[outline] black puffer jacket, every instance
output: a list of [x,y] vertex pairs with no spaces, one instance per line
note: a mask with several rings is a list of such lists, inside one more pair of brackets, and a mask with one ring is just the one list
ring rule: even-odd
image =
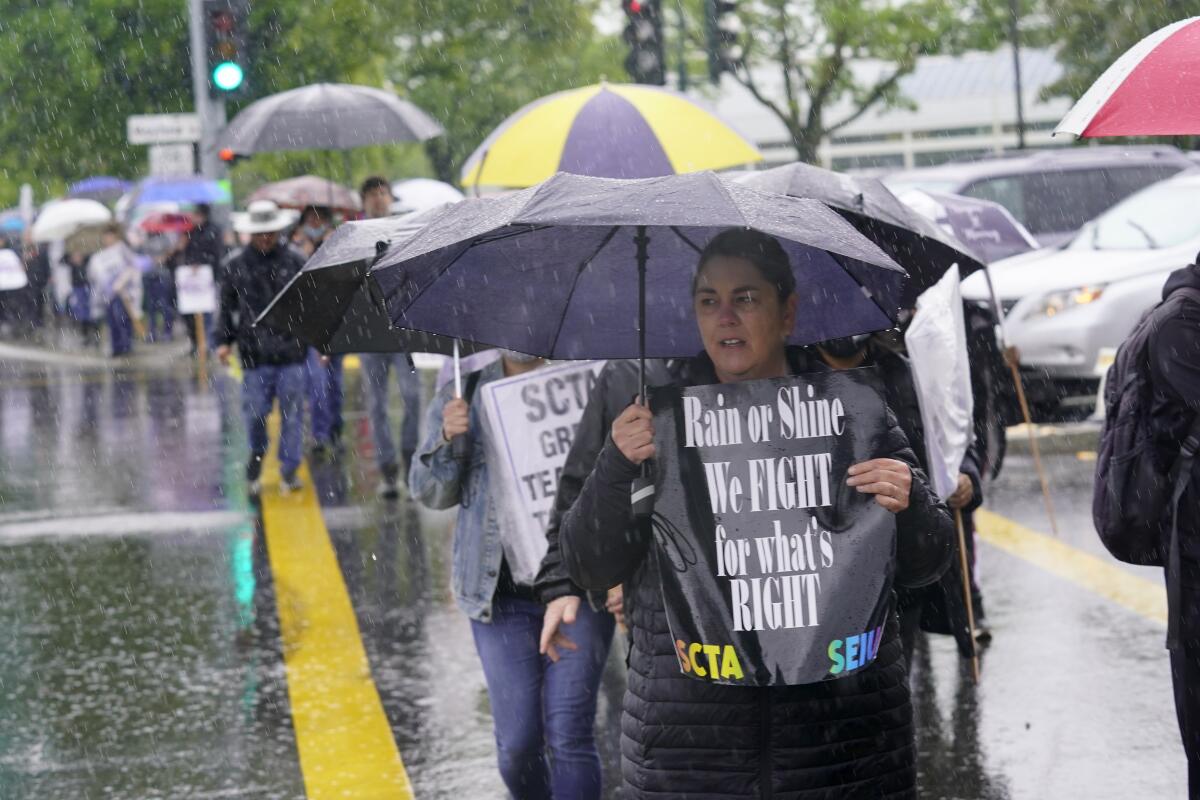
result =
[[258,316],[303,267],[304,260],[289,248],[278,245],[265,255],[252,246],[244,248],[228,262],[220,284],[220,308],[216,336],[218,345],[237,345],[243,367],[247,369],[270,365],[276,366],[300,363],[305,360],[307,348],[299,339],[266,326],[254,324]]
[[[589,590],[623,583],[632,639],[622,730],[624,795],[633,798],[765,798],[809,800],[849,797],[906,798],[915,796],[915,758],[907,675],[894,613],[890,616],[876,662],[854,675],[821,684],[763,689],[709,684],[682,676],[669,631],[650,548],[650,532],[632,525],[628,490],[637,470],[607,438],[599,454],[572,450],[567,462],[596,459],[577,500],[563,518],[556,544],[572,582]],[[913,467],[914,479],[909,508],[898,516],[897,581],[914,587],[936,581],[948,566],[953,525],[945,509],[930,492],[902,433],[889,413],[889,445],[881,455],[899,458]],[[611,380],[604,395],[594,394],[591,402],[604,404],[605,414],[588,414],[587,425],[603,424],[604,431],[631,399],[630,387]],[[715,383],[711,363],[704,355],[672,368],[673,382],[682,386]],[[793,372],[819,371],[826,368],[798,349],[788,350]]]
[[[594,609],[604,608],[605,592],[585,592],[572,581],[561,556],[559,532],[563,516],[575,502],[607,438],[613,417],[608,399],[621,405],[615,409],[617,414],[632,401],[638,390],[638,366],[635,361],[609,360],[598,376],[589,402],[578,426],[571,450],[559,478],[554,505],[547,528],[548,550],[544,557],[536,580],[535,589],[539,601],[546,604],[559,597],[570,595],[587,596]],[[664,385],[671,381],[667,360],[647,360],[647,385]]]

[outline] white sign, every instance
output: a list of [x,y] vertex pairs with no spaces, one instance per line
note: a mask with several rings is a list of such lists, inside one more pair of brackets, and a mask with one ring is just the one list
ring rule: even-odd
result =
[[134,145],[187,142],[198,142],[201,137],[201,125],[199,116],[194,113],[177,114],[132,115],[127,118],[127,136],[129,143]]
[[190,176],[195,173],[195,164],[193,148],[192,144],[158,144],[149,146],[149,172],[152,177]]
[[501,538],[507,562],[515,582],[532,586],[547,548],[545,532],[554,503],[559,478],[578,425],[603,361],[568,363],[541,368],[522,375],[488,383],[479,389],[483,397],[483,418],[488,446],[489,479],[500,517]]
[[960,465],[973,440],[973,398],[958,266],[954,265],[936,284],[925,291],[917,300],[917,311],[904,337],[919,403],[927,453],[928,473],[936,494],[945,501],[956,489]]
[[212,266],[207,265],[185,265],[176,269],[175,275],[178,312],[182,315],[190,315],[215,312],[217,305],[216,290]]
[[11,249],[0,249],[0,291],[8,291],[21,289],[28,285],[26,271],[20,257]]

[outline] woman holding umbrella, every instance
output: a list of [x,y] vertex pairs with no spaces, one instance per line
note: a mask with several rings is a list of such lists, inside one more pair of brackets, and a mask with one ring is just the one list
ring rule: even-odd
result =
[[[705,683],[683,676],[665,617],[659,578],[650,558],[651,531],[630,515],[630,489],[642,463],[655,456],[653,418],[648,408],[635,404],[618,411],[630,395],[618,386],[591,401],[609,408],[610,432],[599,454],[572,452],[571,457],[596,460],[576,502],[566,514],[551,551],[559,550],[570,579],[585,590],[601,590],[623,583],[632,644],[622,743],[625,796],[662,798],[691,796],[821,798],[839,796],[916,797],[915,757],[907,675],[894,611],[890,612],[876,660],[855,674],[822,683],[758,688]],[[827,369],[805,350],[785,345],[797,311],[796,281],[786,253],[775,238],[747,229],[732,229],[715,237],[700,254],[691,300],[705,352],[671,366],[672,382],[682,386],[764,379]],[[935,581],[947,567],[954,528],[948,513],[931,491],[904,436],[889,411],[886,445],[876,458],[850,467],[847,483],[897,516],[897,543],[894,566],[898,584],[917,587]],[[556,628],[565,606],[578,604],[578,598],[562,597],[549,606],[542,644],[548,653],[563,647],[570,638]],[[581,429],[579,440],[596,440]]]

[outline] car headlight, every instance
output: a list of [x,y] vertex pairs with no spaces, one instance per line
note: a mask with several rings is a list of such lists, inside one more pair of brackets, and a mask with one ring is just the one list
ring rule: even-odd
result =
[[1070,310],[1093,303],[1101,297],[1105,288],[1105,284],[1097,284],[1056,291],[1048,293],[1025,315],[1026,319],[1037,317],[1052,317]]

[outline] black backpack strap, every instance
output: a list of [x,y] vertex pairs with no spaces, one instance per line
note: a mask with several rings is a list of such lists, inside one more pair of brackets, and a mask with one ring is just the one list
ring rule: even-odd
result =
[[1191,480],[1196,456],[1200,448],[1200,413],[1197,413],[1181,447],[1180,452],[1171,470],[1171,479],[1173,486],[1169,512],[1171,516],[1171,528],[1167,566],[1168,620],[1167,647],[1174,652],[1180,646],[1179,620],[1182,597],[1181,574],[1181,557],[1178,528],[1180,508],[1183,496]]

